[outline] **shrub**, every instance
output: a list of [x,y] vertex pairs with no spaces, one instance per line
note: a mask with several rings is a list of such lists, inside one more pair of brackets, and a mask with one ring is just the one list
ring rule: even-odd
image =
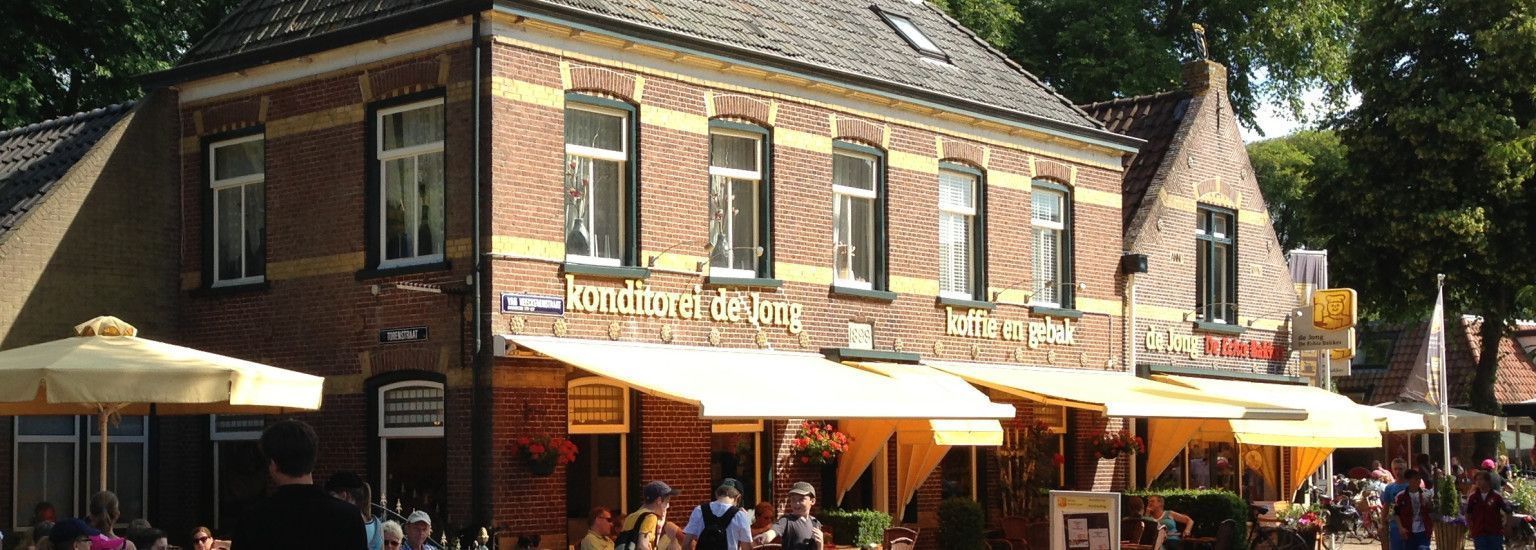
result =
[[1233,519],[1235,524],[1233,541],[1246,541],[1246,525],[1248,518],[1248,504],[1235,493],[1223,490],[1201,489],[1168,489],[1164,490],[1131,492],[1125,494],[1143,497],[1154,494],[1163,496],[1166,502],[1166,509],[1189,515],[1194,522],[1193,537],[1214,537],[1222,520]]
[[818,519],[833,531],[835,544],[863,547],[878,546],[882,544],[885,530],[891,526],[892,519],[889,514],[873,510],[848,510],[828,509],[818,515]]
[[1528,479],[1518,476],[1514,476],[1509,482],[1512,488],[1509,492],[1508,500],[1516,506],[1518,512],[1522,513],[1529,514],[1536,509],[1536,483]]
[[942,502],[938,510],[938,547],[948,550],[987,550],[983,534],[985,530],[982,507],[974,500],[963,497],[953,497]]

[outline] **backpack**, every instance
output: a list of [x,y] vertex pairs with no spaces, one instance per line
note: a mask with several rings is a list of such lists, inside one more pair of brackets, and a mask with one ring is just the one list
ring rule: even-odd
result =
[[706,502],[700,506],[701,514],[704,525],[697,539],[696,550],[732,550],[728,544],[729,537],[727,533],[728,529],[740,511],[740,506],[732,506],[720,516],[714,516],[710,503]]
[[640,530],[647,519],[647,516],[654,516],[654,514],[647,511],[640,516],[635,523],[633,528],[621,532],[616,538],[614,544],[614,550],[637,550],[640,548],[639,543],[641,535]]

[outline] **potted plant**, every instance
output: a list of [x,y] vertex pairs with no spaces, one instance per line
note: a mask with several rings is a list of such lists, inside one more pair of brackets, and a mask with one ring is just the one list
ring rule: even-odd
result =
[[574,461],[578,452],[578,447],[572,442],[561,437],[540,436],[531,438],[525,437],[517,439],[514,445],[513,455],[515,459],[524,462],[535,475],[550,475],[557,466],[567,465]]
[[1460,550],[1464,545],[1467,534],[1467,523],[1461,505],[1460,493],[1456,489],[1453,476],[1444,475],[1435,480],[1435,511],[1438,517],[1433,532],[1436,548],[1444,550]]
[[1294,531],[1306,542],[1308,547],[1316,546],[1317,538],[1323,526],[1323,521],[1321,509],[1317,504],[1307,505],[1292,504],[1292,506],[1279,514],[1280,518],[1284,523],[1285,527]]
[[792,443],[792,452],[795,459],[802,464],[826,465],[835,461],[841,454],[847,450],[853,439],[841,432],[835,430],[831,424],[821,424],[809,421],[803,422]]
[[1106,431],[1093,441],[1093,448],[1098,455],[1105,459],[1114,459],[1123,454],[1135,454],[1144,451],[1145,447],[1142,438],[1131,435],[1128,430],[1121,430],[1113,432]]

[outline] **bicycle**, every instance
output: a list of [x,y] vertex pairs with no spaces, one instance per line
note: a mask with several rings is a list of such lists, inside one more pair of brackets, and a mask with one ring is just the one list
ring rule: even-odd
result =
[[1249,504],[1249,526],[1247,546],[1248,550],[1312,550],[1306,542],[1295,531],[1282,526],[1262,526],[1259,519],[1262,515],[1268,513],[1268,508]]

